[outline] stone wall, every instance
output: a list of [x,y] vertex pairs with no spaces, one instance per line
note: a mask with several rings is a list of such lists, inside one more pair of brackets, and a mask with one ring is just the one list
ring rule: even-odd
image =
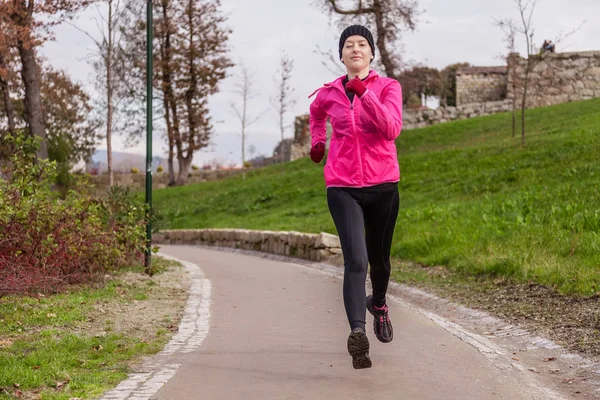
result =
[[403,129],[409,129],[420,128],[436,124],[488,115],[510,111],[512,108],[512,102],[507,99],[502,101],[494,101],[483,103],[478,103],[468,104],[457,107],[441,107],[437,109],[418,109],[414,110],[410,109],[406,110],[403,114],[403,121],[404,125]]
[[456,76],[457,106],[461,106],[467,104],[480,103],[505,100],[507,92],[507,67],[467,67],[459,69]]
[[341,247],[338,237],[329,233],[311,234],[291,231],[287,232],[263,231],[236,229],[196,229],[192,230],[165,230],[153,234],[153,243],[158,244],[193,244],[251,250],[299,258],[314,261],[326,261],[333,264],[343,263]]
[[[291,161],[308,156],[310,152],[311,142],[311,137],[309,123],[309,114],[296,116],[294,126],[294,138],[291,150]],[[331,124],[327,121],[326,129],[327,143],[331,137],[332,129]]]
[[[529,79],[527,107],[539,107],[600,97],[600,51],[593,52],[553,53],[546,53],[542,56],[536,56],[532,59],[535,64]],[[511,64],[514,62],[515,68],[511,68],[508,78],[508,89],[507,98],[511,100],[516,93],[518,99],[522,98],[524,78],[527,60],[514,53]],[[517,86],[515,92],[513,85]]]

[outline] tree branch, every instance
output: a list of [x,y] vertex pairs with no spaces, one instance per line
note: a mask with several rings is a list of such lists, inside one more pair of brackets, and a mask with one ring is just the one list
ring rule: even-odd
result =
[[334,11],[338,14],[345,15],[360,15],[374,12],[374,9],[371,7],[367,8],[363,8],[362,5],[362,1],[359,1],[359,4],[357,9],[353,10],[344,10],[340,9],[336,3],[336,0],[329,0],[329,2],[332,6]]

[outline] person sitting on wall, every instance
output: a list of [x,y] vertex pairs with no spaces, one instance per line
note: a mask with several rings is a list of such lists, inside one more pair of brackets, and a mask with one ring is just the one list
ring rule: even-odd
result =
[[541,53],[549,52],[554,53],[555,51],[555,44],[550,40],[545,40],[543,44],[541,49]]

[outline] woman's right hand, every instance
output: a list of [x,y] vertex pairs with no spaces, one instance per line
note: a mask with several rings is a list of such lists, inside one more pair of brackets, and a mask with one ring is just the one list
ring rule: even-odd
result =
[[320,163],[324,157],[325,151],[325,144],[321,142],[317,143],[311,148],[310,153],[310,157],[312,161],[316,163]]

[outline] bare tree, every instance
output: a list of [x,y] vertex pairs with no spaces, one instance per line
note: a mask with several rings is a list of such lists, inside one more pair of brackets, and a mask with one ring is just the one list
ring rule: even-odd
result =
[[189,169],[195,152],[208,146],[213,129],[208,109],[208,97],[219,91],[219,82],[226,77],[226,70],[233,66],[227,55],[228,51],[228,40],[231,30],[225,27],[226,17],[220,13],[220,0],[188,0],[183,2],[183,12],[175,22],[178,32],[175,38],[176,49],[175,54],[178,61],[179,70],[176,76],[176,102],[181,105],[180,135],[175,137],[175,145],[179,167],[179,171],[177,180],[178,184],[186,183]]
[[[194,153],[208,146],[213,129],[208,110],[208,98],[219,90],[220,81],[225,78],[227,69],[233,66],[228,56],[228,40],[231,30],[225,26],[226,17],[220,12],[220,0],[161,0],[156,2],[158,7],[155,17],[154,63],[155,73],[154,85],[158,88],[157,95],[166,127],[169,153],[169,184],[186,184]],[[141,62],[145,42],[139,39],[145,36],[141,33],[145,28],[143,13],[135,13],[127,27],[128,56],[125,65],[131,66],[137,72],[130,81],[138,84],[145,79],[145,63]],[[178,162],[178,174],[175,181],[173,162],[176,157]],[[141,94],[133,86],[131,92],[133,98],[139,98]]]
[[243,65],[243,62],[240,62],[241,72],[239,77],[240,81],[235,86],[234,92],[240,96],[241,100],[241,107],[234,102],[231,103],[231,107],[241,123],[241,140],[242,168],[245,168],[245,164],[246,160],[245,155],[246,129],[260,119],[264,113],[264,112],[256,116],[250,116],[247,109],[249,101],[259,94],[255,91],[254,84],[255,80],[253,72],[249,71],[247,67]]
[[112,148],[112,135],[114,108],[113,98],[115,91],[115,75],[114,71],[115,63],[116,50],[119,46],[121,37],[119,27],[120,15],[123,11],[120,7],[120,0],[106,0],[108,8],[108,15],[105,21],[106,27],[106,31],[103,35],[102,45],[97,44],[102,56],[101,60],[104,67],[105,75],[106,111],[106,131],[107,153],[107,164],[109,179],[109,186],[113,187]]
[[[508,79],[508,74],[515,70],[516,66],[516,49],[515,45],[516,33],[515,24],[510,20],[498,23],[505,33],[505,37],[508,54],[500,57],[502,59],[506,62],[507,68],[507,81]],[[516,74],[513,73],[513,77],[510,81],[512,88],[513,97],[512,98],[512,137],[516,137],[516,115],[517,99],[516,95],[517,79]]]
[[338,58],[338,53],[333,51],[328,51],[321,49],[321,47],[317,45],[313,53],[321,57],[321,64],[330,72],[336,76],[342,75],[346,74],[346,70],[343,65]]
[[[524,76],[521,83],[523,88],[521,99],[521,144],[525,146],[526,124],[525,126],[526,116],[527,98],[531,73],[536,65],[543,60],[543,53],[538,54],[535,49],[534,34],[535,30],[532,22],[535,9],[538,4],[541,0],[512,0],[518,10],[520,22],[516,23],[512,20],[497,20],[496,24],[502,28],[508,36],[510,41],[510,34],[516,37],[516,32],[523,36],[526,47],[527,57]],[[558,38],[554,42],[558,44],[579,30],[583,24],[566,34],[560,33]],[[518,60],[514,59],[511,63],[513,66],[513,79],[517,79],[516,68]],[[518,77],[519,81],[522,78]]]
[[294,62],[289,57],[283,49],[281,53],[280,66],[276,80],[276,95],[271,101],[274,108],[278,115],[278,120],[281,138],[281,149],[280,160],[283,169],[284,161],[283,143],[285,130],[291,126],[291,125],[285,123],[287,113],[291,111],[296,102],[291,97],[294,91],[290,83]]
[[339,15],[338,24],[342,29],[351,21],[359,21],[366,25],[375,27],[373,34],[376,38],[376,44],[379,58],[384,68],[385,73],[388,77],[397,78],[402,68],[402,61],[398,53],[394,50],[403,30],[412,31],[416,30],[417,19],[420,12],[418,8],[418,0],[314,0],[329,13]]
[[106,110],[105,114],[107,153],[107,165],[109,181],[109,187],[114,185],[112,154],[112,136],[115,119],[115,113],[121,100],[123,91],[117,90],[117,86],[123,84],[119,78],[123,76],[117,69],[119,64],[118,59],[123,39],[124,16],[125,10],[120,0],[101,0],[106,6],[106,15],[103,15],[98,6],[97,7],[101,22],[97,24],[101,35],[99,39],[87,32],[74,25],[74,27],[88,36],[95,43],[95,49],[91,55],[91,63],[96,73],[96,86],[105,97],[101,100],[101,107]]
[[176,31],[172,21],[172,1],[168,0],[160,0],[160,12],[161,16],[158,20],[157,29],[157,36],[159,40],[160,56],[157,62],[160,69],[161,87],[163,94],[163,101],[165,120],[167,129],[168,147],[168,163],[169,185],[173,185],[176,183],[174,171],[175,138],[179,137],[179,111],[177,108],[174,95],[175,91],[174,86],[174,69],[176,69],[174,62],[173,38]]

